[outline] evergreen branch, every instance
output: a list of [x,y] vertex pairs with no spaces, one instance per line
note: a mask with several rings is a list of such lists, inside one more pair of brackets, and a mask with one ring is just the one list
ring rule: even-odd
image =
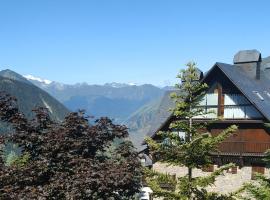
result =
[[[182,199],[180,195],[176,192],[171,192],[174,191],[177,183],[176,184],[176,180],[173,179],[171,175],[167,174],[165,174],[152,170],[150,170],[146,168],[143,173],[147,176],[146,181],[148,185],[154,192],[154,196],[160,197],[164,197],[164,199],[173,199],[178,200]],[[165,185],[167,189],[163,189]]]
[[214,183],[216,179],[216,177],[221,176],[219,175],[224,175],[224,171],[229,169],[235,166],[235,165],[231,163],[226,165],[225,165],[221,167],[217,170],[216,170],[208,176],[204,177],[199,177],[195,178],[195,185],[199,186],[200,187],[206,187],[210,185],[214,184]]
[[255,176],[255,182],[253,181],[254,182],[245,183],[234,195],[239,198],[246,200],[256,199],[261,200],[270,199],[270,179],[259,173],[256,173]]

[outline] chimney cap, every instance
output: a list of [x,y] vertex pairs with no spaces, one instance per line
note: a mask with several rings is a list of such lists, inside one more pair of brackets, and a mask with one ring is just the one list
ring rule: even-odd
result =
[[260,62],[261,60],[261,54],[258,50],[254,49],[255,50],[242,50],[240,51],[235,55],[233,60],[234,64],[247,63]]

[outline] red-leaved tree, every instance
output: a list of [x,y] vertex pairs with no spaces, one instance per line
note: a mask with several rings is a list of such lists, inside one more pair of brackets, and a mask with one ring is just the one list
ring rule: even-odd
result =
[[[9,143],[17,144],[22,150],[21,155],[10,165],[5,165],[4,158],[0,156],[0,199],[105,199],[113,199],[115,200],[132,199],[135,193],[139,191],[141,174],[141,165],[136,153],[133,149],[132,144],[124,139],[128,136],[127,127],[113,124],[111,120],[107,118],[101,118],[91,125],[88,120],[83,111],[73,112],[68,115],[63,122],[57,123],[50,120],[48,110],[44,108],[38,108],[34,110],[36,118],[32,120],[27,120],[23,114],[19,111],[16,99],[4,93],[0,93],[0,120],[9,123],[13,126],[13,133],[0,137],[0,146]],[[122,142],[116,145],[112,145],[116,139],[120,139]]]

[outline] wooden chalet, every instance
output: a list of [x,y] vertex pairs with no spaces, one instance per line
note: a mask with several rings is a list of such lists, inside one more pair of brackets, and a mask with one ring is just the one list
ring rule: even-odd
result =
[[[240,168],[247,166],[252,167],[252,172],[259,172],[263,173],[265,165],[262,159],[266,150],[270,148],[270,129],[264,124],[270,121],[270,66],[262,60],[260,52],[256,50],[239,51],[234,58],[234,64],[216,63],[203,77],[201,81],[207,83],[209,88],[200,106],[207,111],[214,111],[214,113],[196,117],[194,120],[203,121],[221,118],[208,127],[210,133],[216,135],[226,128],[233,124],[237,125],[239,129],[236,133],[220,145],[220,152],[213,153],[212,157],[214,164],[219,166],[231,162],[236,163]],[[160,111],[159,121],[160,127],[152,130],[148,135],[155,139],[157,131],[169,131],[169,125],[174,119],[173,115],[168,112],[168,107],[163,106]],[[168,103],[169,95],[165,95],[164,100],[168,106],[172,107],[173,103]]]

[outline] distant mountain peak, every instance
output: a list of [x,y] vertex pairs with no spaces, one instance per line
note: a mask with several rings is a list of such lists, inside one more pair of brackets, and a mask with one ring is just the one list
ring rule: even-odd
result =
[[4,69],[6,70],[1,70],[1,73],[17,73],[9,69]]
[[137,83],[129,82],[128,85],[131,86],[138,86],[138,84]]
[[114,82],[110,83],[105,83],[104,86],[107,86],[116,88],[120,88],[132,86],[138,86],[138,84],[130,82],[131,83],[121,83]]
[[3,77],[9,78],[9,76],[11,76],[20,78],[23,77],[19,74],[9,69],[5,69],[5,70],[0,71],[0,75]]
[[45,79],[41,79],[43,78],[36,77],[32,75],[24,75],[23,78],[24,76],[27,80],[31,80],[40,82],[48,85],[52,83],[52,81]]
[[28,80],[21,75],[9,69],[5,69],[5,70],[0,71],[0,76],[6,78],[13,80],[19,81],[29,84],[31,84]]

